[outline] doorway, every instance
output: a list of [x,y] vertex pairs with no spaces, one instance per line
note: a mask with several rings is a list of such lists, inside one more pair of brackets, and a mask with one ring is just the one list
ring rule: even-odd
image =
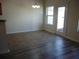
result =
[[65,7],[58,7],[58,11],[57,22],[57,31],[60,32],[64,32],[64,28],[65,18]]
[[45,25],[46,30],[51,31],[54,33],[56,33],[61,34],[65,32],[65,19],[66,7],[64,6],[48,6],[46,9],[46,18],[45,23],[46,27]]

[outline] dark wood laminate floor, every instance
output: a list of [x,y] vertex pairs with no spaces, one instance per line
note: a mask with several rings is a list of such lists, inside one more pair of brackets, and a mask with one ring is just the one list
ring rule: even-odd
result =
[[67,39],[53,34],[43,31],[38,31],[34,32],[20,33],[16,34],[8,35],[9,47],[11,51],[9,54],[2,55],[1,54],[0,59],[79,59],[79,43],[74,42]]

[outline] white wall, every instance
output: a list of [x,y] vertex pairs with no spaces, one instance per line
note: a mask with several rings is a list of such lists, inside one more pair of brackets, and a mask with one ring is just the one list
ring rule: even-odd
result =
[[33,0],[4,0],[3,5],[4,3],[3,8],[4,15],[5,16],[1,17],[7,20],[6,25],[6,30],[8,34],[13,33],[24,32],[33,31],[40,30],[42,26],[43,18],[43,10],[42,3],[40,0],[41,8],[39,9],[34,9],[31,7],[34,2]]

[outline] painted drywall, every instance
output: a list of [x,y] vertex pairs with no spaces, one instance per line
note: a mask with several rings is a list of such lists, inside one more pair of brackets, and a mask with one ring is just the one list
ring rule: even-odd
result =
[[[8,47],[8,43],[7,39],[6,34],[4,35],[0,34],[0,54],[4,54],[10,52]],[[2,4],[3,9],[2,7],[2,12],[3,10],[2,14],[4,15],[0,15],[0,19],[3,20],[1,19],[5,19],[4,9],[6,8],[3,7],[4,5],[4,0],[0,0],[0,1]],[[0,21],[0,27],[3,28],[5,27],[4,23],[1,23]]]
[[[48,1],[50,0],[45,0],[46,4],[45,2],[45,7],[53,5],[56,7],[56,6],[65,5],[67,8],[67,14],[66,12],[67,15],[65,19],[66,19],[66,26],[65,24],[66,28],[65,27],[66,31],[64,33],[56,32],[56,21],[55,22],[54,25],[50,26],[49,26],[45,24],[46,20],[46,16],[43,17],[45,17],[44,22],[44,29],[51,32],[59,34],[68,38],[74,41],[75,41],[79,42],[79,32],[77,32],[78,21],[79,17],[79,7],[78,6],[79,4],[77,0],[70,0],[70,2],[69,3],[64,1],[65,0],[58,1],[60,0],[52,0]],[[54,21],[55,20],[57,19],[55,17]],[[53,16],[56,17],[57,15]],[[46,13],[45,11],[44,13]]]
[[39,1],[41,7],[38,9],[36,9],[32,8],[32,4],[35,2],[32,0],[4,0],[4,4],[3,2],[4,6],[3,5],[4,10],[4,15],[5,16],[1,17],[7,20],[6,23],[6,31],[8,34],[22,32],[34,31],[39,30],[41,29],[43,20],[43,8],[42,3],[43,2]]
[[11,52],[10,51],[8,46],[7,37],[3,35],[0,35],[0,54],[3,54]]
[[71,0],[68,6],[68,14],[67,27],[67,31],[66,35],[75,41],[79,42],[79,32],[77,32],[78,21],[79,17],[79,6],[78,8],[79,2],[78,4],[79,1],[75,0]]

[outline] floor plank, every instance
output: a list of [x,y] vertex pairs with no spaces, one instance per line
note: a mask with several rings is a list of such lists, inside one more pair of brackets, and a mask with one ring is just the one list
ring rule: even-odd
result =
[[0,55],[0,59],[79,59],[79,43],[78,43],[71,41],[70,40],[54,34],[48,33],[50,32],[42,31],[36,31],[34,32],[20,33],[8,35],[9,47],[9,49],[12,51],[9,53],[4,55]]

